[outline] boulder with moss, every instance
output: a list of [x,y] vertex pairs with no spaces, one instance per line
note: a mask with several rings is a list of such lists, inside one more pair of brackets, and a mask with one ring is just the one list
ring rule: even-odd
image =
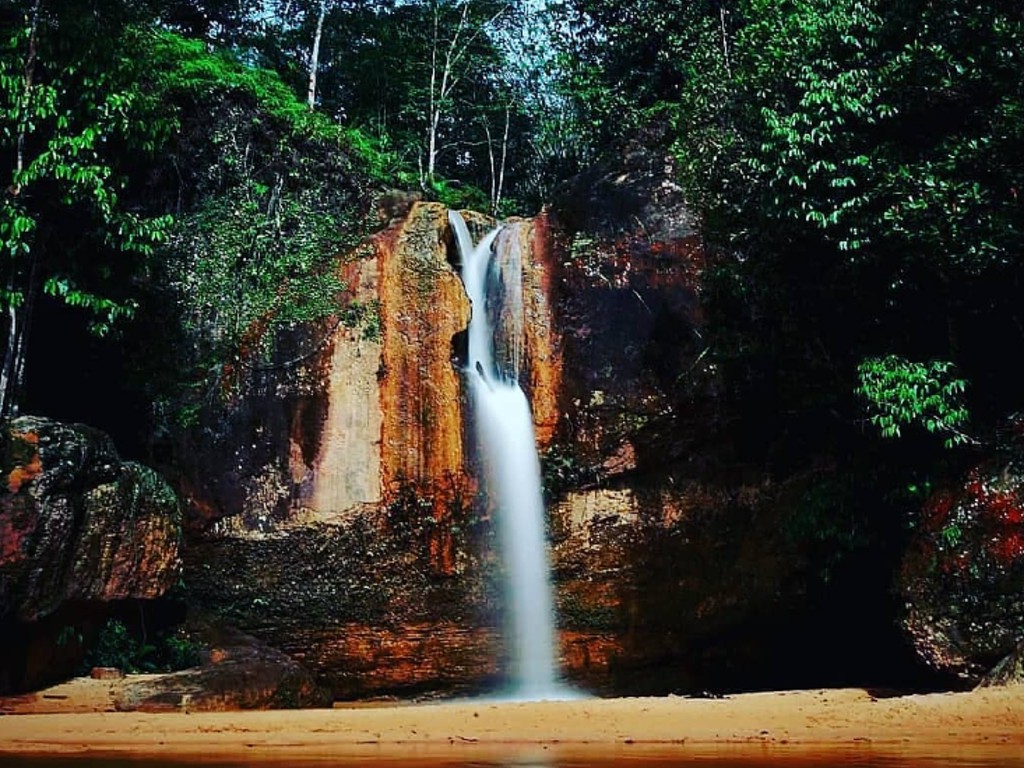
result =
[[0,429],[0,452],[5,488],[0,493],[0,643],[6,650],[0,662],[0,691],[31,689],[73,674],[85,650],[82,626],[98,626],[110,611],[131,602],[148,601],[161,596],[180,579],[181,511],[175,492],[156,472],[137,463],[121,459],[107,434],[81,424],[67,424],[40,417],[26,416],[11,420]]
[[971,685],[1016,649],[1024,631],[1024,457],[1018,453],[974,468],[959,488],[940,491],[925,506],[914,538],[903,562],[898,584],[906,609],[903,625],[918,654],[933,668]]

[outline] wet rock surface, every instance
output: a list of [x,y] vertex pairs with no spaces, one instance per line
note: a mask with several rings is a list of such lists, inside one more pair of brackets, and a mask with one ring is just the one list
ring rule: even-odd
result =
[[337,525],[303,524],[264,535],[233,533],[194,541],[185,554],[185,578],[192,603],[289,654],[308,668],[337,699],[348,699],[379,695],[409,695],[471,689],[494,672],[493,617],[488,612],[498,598],[484,575],[487,532],[468,514],[452,518],[456,573],[445,573],[435,568],[434,547],[436,527],[430,502],[409,497],[405,502],[370,511]]

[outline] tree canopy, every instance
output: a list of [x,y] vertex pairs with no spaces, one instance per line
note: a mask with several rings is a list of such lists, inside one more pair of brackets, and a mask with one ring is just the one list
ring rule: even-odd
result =
[[330,249],[361,226],[360,183],[412,187],[453,204],[527,213],[549,198],[553,187],[586,164],[636,142],[673,156],[679,180],[697,211],[713,258],[705,276],[707,359],[716,359],[737,398],[759,402],[761,417],[787,430],[785,414],[802,413],[811,424],[836,416],[852,431],[881,436],[934,427],[956,446],[975,445],[1000,417],[1020,407],[1018,389],[996,362],[1024,349],[1024,321],[1018,308],[1024,221],[1024,65],[1024,18],[1014,2],[845,0],[721,0],[641,2],[582,0],[518,3],[503,0],[123,0],[8,0],[2,7],[3,210],[0,214],[5,324],[4,408],[14,407],[34,304],[58,299],[84,309],[100,334],[136,312],[141,286],[175,262],[203,286],[181,287],[193,331],[219,340],[198,368],[219,369],[236,353],[247,328],[261,316],[283,323],[324,312],[337,285],[323,271]]

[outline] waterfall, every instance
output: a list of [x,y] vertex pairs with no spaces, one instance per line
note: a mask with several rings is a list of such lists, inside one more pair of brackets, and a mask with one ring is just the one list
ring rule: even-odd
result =
[[[471,395],[482,461],[487,471],[487,488],[496,509],[500,544],[506,573],[511,683],[510,696],[523,699],[568,698],[572,693],[558,685],[554,645],[554,615],[544,523],[545,513],[530,405],[516,378],[523,344],[521,336],[522,308],[521,270],[518,237],[502,237],[496,229],[474,247],[464,220],[457,212],[448,213],[462,261],[462,277],[473,308],[468,334],[468,359],[465,371]],[[501,309],[499,322],[501,328],[515,327],[521,338],[505,339],[501,364],[495,363],[494,338],[487,298],[503,287],[497,303]],[[492,260],[492,249],[497,239],[507,258]]]

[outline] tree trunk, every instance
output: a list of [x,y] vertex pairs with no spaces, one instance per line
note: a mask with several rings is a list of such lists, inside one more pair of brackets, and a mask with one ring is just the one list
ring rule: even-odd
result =
[[428,113],[428,142],[426,181],[434,182],[437,159],[439,153],[438,140],[441,119],[445,111],[447,100],[459,79],[454,69],[476,36],[472,35],[460,50],[460,38],[467,29],[471,0],[464,0],[458,24],[444,53],[443,65],[438,63],[439,31],[439,11],[436,2],[434,8],[434,16]]
[[27,346],[34,316],[34,308],[39,291],[38,278],[38,248],[31,254],[31,264],[28,284],[23,305],[19,308],[21,316],[19,326],[17,342],[15,350],[13,376],[11,383],[12,400],[12,415],[17,415],[24,383],[24,373],[27,356]]
[[508,144],[510,129],[510,117],[511,107],[506,104],[505,109],[505,122],[502,140],[500,160],[496,194],[492,204],[496,216],[502,200],[505,175],[507,164],[507,158]]
[[496,157],[496,150],[488,119],[484,116],[483,125],[487,144],[490,173],[490,192],[491,214],[496,216],[502,199],[504,179],[506,170],[508,142],[510,129],[510,117],[511,107],[506,104],[505,109],[505,120],[501,143],[500,160]]
[[720,8],[720,27],[723,55],[723,59],[727,75],[731,76],[731,67],[727,28],[726,21],[726,11],[723,4]]
[[19,348],[23,349],[19,343],[21,324],[21,314],[18,307],[12,304],[7,305],[7,324],[5,346],[5,354],[2,369],[0,369],[0,419],[7,419],[17,416],[17,394],[15,384],[16,371],[20,366],[20,362],[17,358]]
[[329,0],[321,0],[319,7],[318,18],[314,36],[310,59],[308,93],[307,100],[309,109],[313,110],[315,107],[317,83],[317,76],[319,64],[319,59],[323,27],[328,7]]
[[[23,379],[28,321],[34,302],[34,294],[37,271],[37,255],[33,249],[30,253],[31,263],[29,269],[27,289],[19,285],[19,272],[15,252],[11,253],[10,272],[7,279],[5,300],[7,320],[4,360],[0,373],[0,420],[17,416],[21,385]],[[23,73],[23,84],[27,100],[34,83],[34,74],[38,51],[38,28],[43,0],[35,0],[31,10],[28,46]],[[19,177],[25,166],[25,152],[27,140],[27,127],[22,119],[16,142],[15,177],[6,194],[14,201],[21,195],[22,190]]]
[[434,9],[433,30],[431,53],[430,78],[428,97],[427,142],[427,165],[425,177],[421,169],[421,187],[425,188],[427,181],[432,182],[434,178],[436,151],[436,136],[439,113],[439,99],[437,93],[437,62],[439,38],[439,11],[435,3]]

